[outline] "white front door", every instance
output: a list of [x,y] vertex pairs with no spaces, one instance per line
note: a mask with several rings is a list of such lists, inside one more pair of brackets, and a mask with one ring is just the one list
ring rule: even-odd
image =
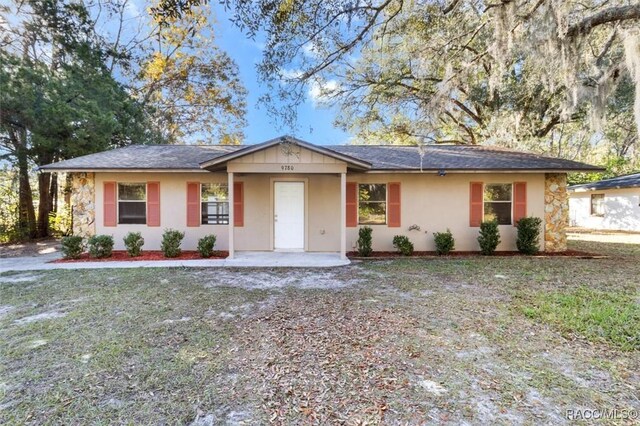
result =
[[274,248],[288,250],[304,250],[304,221],[305,217],[304,196],[304,182],[274,182]]

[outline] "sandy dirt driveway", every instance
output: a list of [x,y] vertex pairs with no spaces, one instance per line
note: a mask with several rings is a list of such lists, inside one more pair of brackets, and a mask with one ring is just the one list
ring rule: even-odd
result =
[[606,243],[631,244],[640,244],[640,233],[627,233],[605,232],[572,232],[567,234],[568,240],[577,241],[586,241]]

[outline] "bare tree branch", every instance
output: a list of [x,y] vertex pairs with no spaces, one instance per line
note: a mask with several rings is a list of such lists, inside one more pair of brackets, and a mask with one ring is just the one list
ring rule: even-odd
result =
[[584,19],[578,23],[570,26],[566,33],[566,37],[575,37],[589,33],[594,28],[601,25],[613,22],[617,22],[629,20],[636,20],[640,19],[640,4],[626,6],[612,7],[599,12]]

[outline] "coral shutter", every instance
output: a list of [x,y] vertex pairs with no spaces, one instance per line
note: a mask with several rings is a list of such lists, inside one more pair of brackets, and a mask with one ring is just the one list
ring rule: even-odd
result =
[[160,226],[160,182],[147,182],[147,226],[155,227]]
[[187,227],[196,227],[200,226],[201,218],[200,193],[200,182],[187,182]]
[[244,187],[243,182],[234,182],[233,186],[234,210],[234,216],[233,221],[235,227],[244,227]]
[[482,221],[483,217],[483,182],[470,182],[470,227],[479,227]]
[[526,190],[527,186],[526,182],[515,182],[513,186],[514,190],[513,222],[514,227],[520,219],[526,217],[527,213],[527,201]]
[[104,182],[103,189],[103,204],[104,226],[107,227],[112,227],[117,225],[116,185],[116,182]]
[[400,182],[393,182],[388,184],[388,188],[389,192],[388,197],[388,227],[401,227],[401,203]]
[[356,227],[358,223],[357,186],[357,183],[353,182],[346,182],[346,227]]

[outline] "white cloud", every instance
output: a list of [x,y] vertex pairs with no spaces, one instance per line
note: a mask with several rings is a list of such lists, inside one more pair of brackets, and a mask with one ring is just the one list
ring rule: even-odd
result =
[[140,10],[136,4],[135,5],[135,0],[128,0],[125,6],[125,9],[130,16],[133,17],[138,17],[140,14]]
[[313,102],[314,106],[317,106],[328,102],[338,89],[339,85],[337,81],[333,79],[321,82],[319,81],[314,81],[310,83],[308,94],[309,98]]
[[[329,102],[334,94],[335,95],[340,86],[337,80],[333,79],[326,80],[318,78],[308,82],[307,98],[312,102],[314,106],[320,106]],[[304,73],[299,69],[281,69],[279,72],[280,83],[284,85],[302,77]]]
[[310,58],[316,58],[320,55],[317,48],[312,42],[308,42],[302,46],[302,50],[304,55]]

